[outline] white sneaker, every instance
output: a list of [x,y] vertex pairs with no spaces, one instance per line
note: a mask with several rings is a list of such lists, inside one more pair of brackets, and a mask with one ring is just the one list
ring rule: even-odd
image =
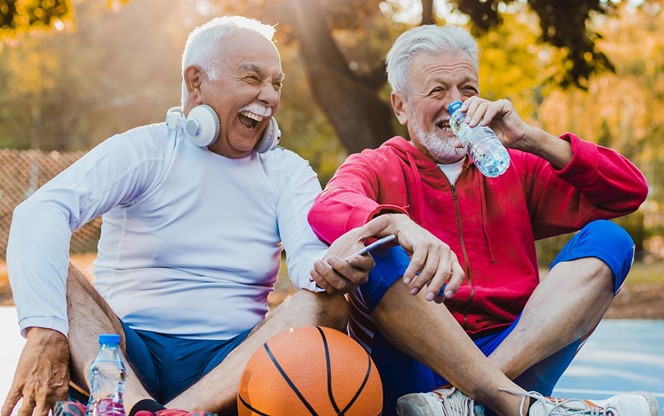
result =
[[397,401],[396,411],[398,416],[484,416],[484,406],[475,403],[474,400],[452,387],[453,388],[444,388],[425,393],[413,393],[402,396]]
[[[529,399],[535,400],[526,416],[555,416],[574,415],[597,416],[659,416],[658,403],[652,394],[645,392],[633,392],[615,395],[604,400],[556,399],[542,396],[541,394],[534,392],[522,394],[509,391],[510,393],[523,396],[522,405]],[[520,416],[524,416],[521,411]]]

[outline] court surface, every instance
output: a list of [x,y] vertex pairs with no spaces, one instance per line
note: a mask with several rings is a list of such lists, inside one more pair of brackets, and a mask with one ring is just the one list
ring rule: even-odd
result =
[[[664,416],[664,320],[604,320],[579,353],[554,390],[554,396],[569,398],[576,397],[601,399],[621,392],[645,390],[654,394],[660,406],[660,413]],[[19,335],[15,308],[11,307],[0,307],[0,398],[3,402],[10,387],[14,369],[25,340]]]

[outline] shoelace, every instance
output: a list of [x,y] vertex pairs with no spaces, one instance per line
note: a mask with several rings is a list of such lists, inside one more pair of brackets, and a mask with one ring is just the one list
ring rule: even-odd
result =
[[[514,395],[522,396],[519,415],[522,416],[528,416],[529,409],[525,415],[523,412],[524,406],[527,402],[531,398],[542,404],[543,408],[547,410],[547,416],[567,416],[572,415],[595,416],[619,416],[615,410],[610,408],[603,409],[591,408],[585,401],[578,399],[558,399],[545,397],[539,393],[533,391],[526,393],[521,393],[506,389],[499,389]],[[554,406],[550,407],[552,403]]]
[[474,406],[474,400],[464,394],[455,388],[452,388],[453,392],[449,393],[440,393],[432,392],[428,393],[440,400],[446,414],[452,414],[462,416],[484,416],[483,408]]

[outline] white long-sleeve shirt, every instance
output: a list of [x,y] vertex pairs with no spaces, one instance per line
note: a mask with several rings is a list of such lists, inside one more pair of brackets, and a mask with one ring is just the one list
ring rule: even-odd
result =
[[229,159],[192,144],[162,123],[137,128],[109,138],[53,179],[15,209],[7,253],[8,269],[22,332],[33,326],[51,328],[67,334],[68,328],[65,295],[70,233],[102,213],[103,224],[94,271],[96,288],[129,327],[196,339],[228,339],[258,323],[267,311],[267,296],[276,280],[282,248],[286,250],[289,275],[296,288],[315,289],[315,283],[309,282],[309,272],[315,259],[321,259],[327,247],[316,238],[307,222],[307,213],[320,189],[316,175],[307,162],[293,152],[281,148],[239,159]]

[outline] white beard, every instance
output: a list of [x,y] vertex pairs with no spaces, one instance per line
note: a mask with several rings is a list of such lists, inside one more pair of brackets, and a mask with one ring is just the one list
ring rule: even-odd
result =
[[456,162],[465,157],[466,153],[465,148],[458,148],[453,145],[457,138],[451,137],[446,138],[438,136],[435,130],[425,134],[422,129],[417,119],[414,114],[411,114],[410,121],[412,124],[412,129],[420,143],[426,148],[437,163],[447,164]]

